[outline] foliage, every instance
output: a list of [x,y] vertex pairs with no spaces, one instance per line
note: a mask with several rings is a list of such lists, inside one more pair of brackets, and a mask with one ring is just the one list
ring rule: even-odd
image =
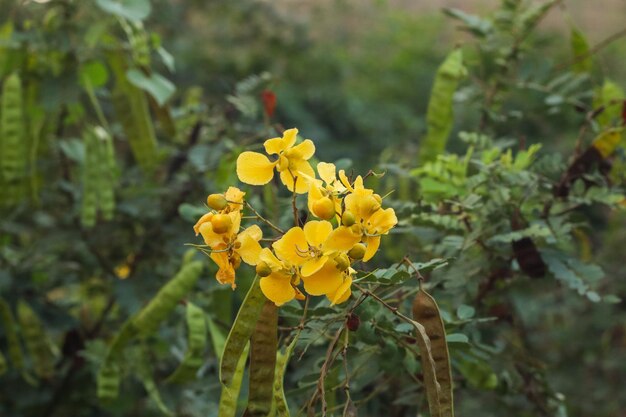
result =
[[[581,30],[572,26],[567,39],[537,30],[538,23],[561,2],[502,1],[500,7],[484,17],[453,9],[444,11],[463,33],[458,47],[432,48],[442,20],[404,15],[381,3],[366,9],[340,1],[334,18],[308,26],[265,1],[171,2],[140,0],[54,0],[48,3],[3,0],[0,37],[0,414],[5,415],[289,415],[441,415],[521,416],[618,415],[626,401],[620,382],[624,377],[624,276],[620,261],[624,223],[624,92],[618,68],[620,43],[608,45],[606,62]],[[279,292],[268,291],[265,266],[245,267],[244,231],[219,232],[218,214],[259,222],[267,251],[295,229],[325,218],[335,231],[351,222],[345,208],[365,206],[348,199],[361,173],[362,190],[376,190],[398,223],[364,262],[346,248],[339,251],[353,269],[341,274],[342,293],[312,290],[305,277],[303,292],[289,279]],[[319,154],[303,156],[288,149],[260,154],[262,140],[286,133],[283,126],[296,126],[315,139]],[[218,205],[207,194],[228,199],[241,178],[246,212]],[[368,231],[358,237],[365,250],[377,247],[380,233]],[[332,161],[344,178],[325,178],[322,160]],[[380,26],[340,25],[363,18]],[[295,165],[305,181],[285,175]],[[205,244],[193,240],[194,223]],[[222,248],[211,233],[228,238]],[[265,168],[251,173],[252,160]]]

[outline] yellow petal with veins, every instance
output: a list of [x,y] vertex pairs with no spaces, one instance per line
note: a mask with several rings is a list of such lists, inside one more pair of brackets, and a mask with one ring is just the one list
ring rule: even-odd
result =
[[277,138],[279,137],[275,138],[267,139],[264,143],[264,147],[266,151],[269,155],[278,154],[283,151],[285,150],[285,141],[281,138]]
[[255,265],[259,262],[259,258],[262,248],[258,242],[262,236],[262,231],[257,225],[253,225],[242,232],[237,238],[237,240],[241,246],[236,251],[244,262],[250,265]]
[[308,257],[308,244],[303,230],[299,227],[294,227],[285,233],[282,238],[272,244],[277,257],[281,260],[297,266],[304,264]]
[[317,166],[318,173],[320,178],[326,182],[326,184],[330,184],[336,180],[336,167],[333,163],[320,162]]
[[265,262],[269,266],[272,271],[276,272],[284,268],[284,264],[275,256],[269,248],[263,248],[259,255],[259,260]]
[[291,285],[289,276],[284,274],[277,273],[273,273],[266,277],[260,279],[260,286],[261,290],[265,296],[267,298],[279,306],[295,298],[296,292]]
[[[294,181],[296,188],[296,193],[301,194],[308,192],[310,185],[306,177],[314,177],[315,173],[312,167],[307,161],[300,159],[289,159],[289,169],[283,170],[280,174],[281,181],[282,181],[289,191],[294,191]],[[299,174],[301,173],[305,176]]]
[[344,302],[350,297],[351,293],[352,277],[348,276],[344,280],[344,281],[337,289],[337,290],[332,293],[327,294],[328,299],[330,300],[332,305],[340,304]]
[[243,204],[245,193],[238,188],[230,186],[224,194],[224,196],[229,203],[230,210],[237,210],[239,211],[243,209]]
[[285,149],[287,149],[291,148],[295,144],[298,133],[298,129],[297,128],[293,128],[291,129],[286,130],[283,132],[283,136],[282,138],[285,144]]
[[365,241],[367,245],[364,257],[363,258],[363,262],[366,262],[372,258],[375,254],[379,247],[381,238],[380,236],[367,236]]
[[349,228],[344,226],[340,226],[329,234],[322,247],[323,253],[338,252],[346,252],[352,248],[357,243],[361,240],[361,236],[356,234]]
[[307,277],[303,277],[304,287],[307,293],[311,295],[324,295],[336,291],[343,281],[343,276],[342,272],[338,270],[334,261],[328,260],[322,268],[315,273]]
[[210,222],[211,219],[214,215],[213,211],[208,213],[204,214],[197,222],[193,227],[196,236],[198,236],[200,227],[202,225],[205,223]]
[[295,146],[287,151],[287,157],[293,157],[305,160],[309,159],[314,155],[315,151],[315,145],[310,139],[306,139],[301,143]]
[[302,266],[301,270],[301,274],[304,278],[312,275],[320,270],[325,264],[329,260],[328,256],[322,256],[318,258],[313,258],[308,261]]
[[219,246],[225,244],[225,236],[221,234],[218,234],[213,231],[211,222],[205,222],[199,226],[199,231],[202,236],[204,240],[205,244],[214,249]]
[[246,152],[241,153],[237,159],[236,170],[238,178],[244,183],[252,185],[265,185],[273,179],[275,162],[270,162],[265,155],[255,152],[246,151]]
[[332,224],[327,221],[318,221],[314,220],[306,223],[303,230],[306,240],[309,245],[316,247],[320,247],[326,240],[330,234],[333,230]]
[[395,212],[393,208],[388,208],[384,210],[379,210],[372,214],[367,223],[366,228],[370,234],[386,234],[392,228],[396,225],[398,221]]

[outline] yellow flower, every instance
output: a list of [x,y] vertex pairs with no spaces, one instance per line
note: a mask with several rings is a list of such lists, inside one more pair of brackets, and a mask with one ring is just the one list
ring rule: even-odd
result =
[[356,271],[350,267],[343,275],[343,281],[339,287],[335,291],[326,294],[332,305],[340,304],[346,301],[350,297],[351,293],[351,285],[353,281],[352,276]]
[[224,194],[224,196],[228,202],[228,206],[222,211],[226,212],[235,211],[239,211],[243,210],[245,192],[241,191],[239,188],[230,186]]
[[[341,182],[336,177],[336,168],[334,164],[330,163],[321,162],[317,164],[318,173],[321,179],[308,178],[310,186],[308,197],[308,205],[309,211],[319,218],[328,219],[334,217],[334,213],[341,212],[341,200],[340,195],[345,192],[345,188]],[[320,211],[320,205],[322,210],[326,208],[319,202],[326,198],[330,199],[330,205],[333,209],[333,216],[326,216],[326,213]]]
[[266,263],[272,271],[269,275],[260,279],[260,286],[263,293],[267,298],[279,306],[294,299],[300,293],[295,286],[299,284],[299,279],[295,270],[276,257],[269,248],[263,248],[260,253],[259,260]]
[[282,260],[296,266],[301,267],[301,275],[306,278],[318,271],[326,264],[329,259],[333,259],[340,253],[349,251],[360,239],[360,235],[354,234],[349,228],[341,226],[333,230],[332,224],[327,221],[310,221],[305,224],[304,228],[294,227],[287,231],[284,236],[272,245],[277,256]]
[[312,177],[316,176],[308,160],[314,155],[315,147],[312,141],[308,139],[295,146],[298,130],[294,128],[285,131],[282,137],[269,139],[264,142],[265,151],[270,155],[277,155],[277,159],[272,162],[262,153],[247,151],[240,154],[237,160],[237,175],[242,182],[253,185],[263,185],[269,183],[273,177],[275,168],[280,174],[281,180],[290,191],[294,191],[294,182],[296,193],[302,194],[308,191],[309,186],[305,176]]
[[389,230],[397,224],[397,219],[395,212],[392,208],[381,209],[382,198],[372,190],[364,187],[362,177],[358,176],[352,186],[349,182],[343,170],[339,172],[339,177],[344,186],[349,190],[349,194],[344,198],[345,209],[350,211],[355,217],[356,224],[350,228],[355,233],[360,234],[367,246],[363,260],[365,262],[371,259],[377,251],[380,244],[381,235],[388,234]]
[[211,248],[214,250],[210,255],[211,259],[218,265],[218,270],[216,278],[221,284],[230,284],[234,290],[236,286],[235,281],[235,271],[239,266],[242,261],[250,265],[257,265],[260,255],[262,249],[258,241],[262,238],[262,231],[256,224],[235,235],[231,243],[222,243]]

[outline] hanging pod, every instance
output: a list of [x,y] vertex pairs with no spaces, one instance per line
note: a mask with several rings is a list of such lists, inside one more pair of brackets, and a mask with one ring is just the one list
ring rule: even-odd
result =
[[246,344],[240,356],[237,361],[235,369],[232,377],[231,382],[228,386],[224,385],[221,393],[218,412],[218,417],[235,417],[237,409],[237,400],[238,400],[244,373],[249,351],[249,344]]
[[18,203],[22,197],[28,157],[27,152],[24,117],[22,83],[18,73],[13,73],[6,78],[2,87],[0,107],[0,205],[7,206],[12,206]]
[[34,370],[37,375],[42,378],[48,378],[52,377],[54,369],[53,370],[54,361],[53,354],[50,348],[48,337],[45,333],[43,324],[39,318],[29,305],[24,300],[19,300],[17,307],[17,316],[25,343],[32,361]]
[[204,355],[207,345],[207,325],[204,311],[192,303],[188,302],[186,308],[186,319],[188,331],[188,338],[187,349],[183,359],[178,368],[167,378],[167,382],[174,382],[179,383],[187,381],[194,378],[198,370],[202,365],[204,361]]
[[4,328],[5,336],[7,340],[8,355],[13,367],[18,370],[22,370],[24,367],[24,359],[22,350],[17,333],[16,324],[13,314],[8,303],[4,299],[0,298],[0,319]]
[[249,387],[248,404],[243,417],[256,417],[267,416],[270,412],[272,408],[274,380],[276,365],[277,339],[278,308],[272,301],[266,300],[256,323],[255,329],[251,337],[250,347]]
[[[426,382],[427,374],[423,372],[428,393],[430,384],[438,387],[438,405],[434,408],[430,403],[432,395],[434,401],[435,394],[429,394],[429,402],[432,416],[449,417],[454,417],[453,402],[453,391],[451,369],[445,330],[439,309],[436,302],[432,296],[421,288],[413,302],[413,317],[416,322],[423,327],[423,332],[418,328],[417,337],[421,353],[425,351],[430,353],[426,367],[429,372],[432,365],[434,364],[435,382]],[[426,362],[423,354],[422,359],[423,368]],[[421,345],[425,345],[423,351]]]

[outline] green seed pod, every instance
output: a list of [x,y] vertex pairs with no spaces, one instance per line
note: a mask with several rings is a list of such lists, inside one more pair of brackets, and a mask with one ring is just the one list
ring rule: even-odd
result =
[[272,406],[274,379],[276,364],[278,308],[273,302],[266,300],[264,304],[251,339],[249,378],[249,388],[248,405],[244,414],[246,416],[267,416],[270,412]]
[[17,326],[9,305],[4,299],[0,298],[0,319],[3,325],[8,347],[8,355],[14,368],[20,370],[24,368],[24,359],[19,339],[16,328]]
[[354,215],[351,211],[347,210],[345,210],[341,218],[341,222],[343,226],[349,227],[355,224],[356,220],[355,216]]
[[207,344],[207,331],[205,315],[204,311],[193,304],[188,302],[186,312],[186,318],[188,330],[188,346],[183,360],[179,366],[167,380],[169,382],[181,383],[195,378],[197,372],[204,362],[204,354]]
[[24,340],[32,361],[35,372],[40,378],[50,378],[53,373],[53,356],[48,339],[43,326],[39,318],[28,304],[21,299],[17,306],[17,313]]
[[256,266],[256,272],[259,277],[265,277],[269,276],[272,272],[271,268],[269,266],[266,262],[260,261]]
[[207,198],[207,204],[211,209],[219,211],[223,210],[228,204],[228,202],[224,196],[223,194],[210,194]]
[[100,127],[93,128],[94,139],[92,144],[94,149],[92,150],[95,154],[95,163],[94,170],[97,174],[93,181],[97,182],[98,204],[105,220],[111,220],[113,217],[115,206],[114,188],[115,160],[111,160],[112,144],[112,140],[107,131]]
[[350,265],[350,260],[346,254],[342,253],[338,255],[337,255],[334,259],[337,265],[336,264],[337,269],[341,271],[345,271]]
[[1,110],[0,127],[0,198],[1,204],[9,206],[17,204],[22,196],[27,163],[26,132],[24,120],[22,84],[19,74],[14,73],[5,79],[3,86],[0,106]]
[[237,401],[239,396],[249,350],[249,344],[246,344],[236,364],[232,379],[231,384],[227,386],[226,385],[222,386],[222,390],[220,398],[218,416],[221,417],[235,417],[237,409]]
[[223,385],[228,386],[232,383],[237,363],[255,328],[256,323],[266,300],[260,288],[260,280],[256,278],[246,296],[241,306],[227,338],[220,365],[220,380]]

